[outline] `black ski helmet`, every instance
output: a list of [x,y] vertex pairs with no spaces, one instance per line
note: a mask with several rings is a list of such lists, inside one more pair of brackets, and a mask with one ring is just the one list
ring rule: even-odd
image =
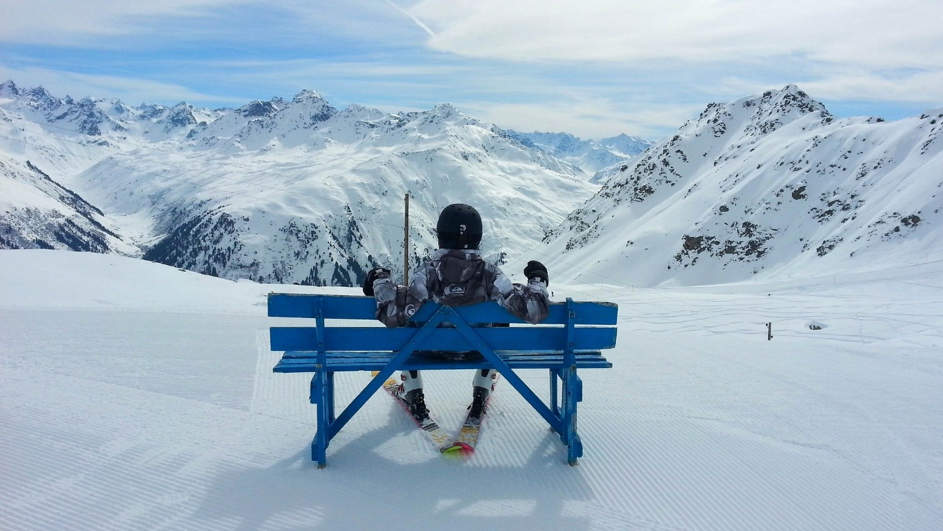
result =
[[457,203],[447,206],[441,213],[438,219],[436,230],[438,237],[439,248],[448,249],[478,249],[482,235],[482,220],[476,209],[466,204]]

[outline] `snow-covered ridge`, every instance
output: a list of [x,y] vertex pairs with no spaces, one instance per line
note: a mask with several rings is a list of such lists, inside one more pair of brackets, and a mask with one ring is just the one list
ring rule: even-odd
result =
[[0,161],[0,180],[4,192],[0,199],[0,248],[32,248],[51,249],[64,247],[80,251],[103,252],[118,250],[129,252],[133,249],[124,243],[119,235],[102,224],[107,222],[103,212],[74,192],[64,187],[27,160],[25,164],[2,157]]
[[[433,228],[437,212],[451,201],[475,204],[485,216],[484,250],[491,260],[508,261],[514,271],[520,260],[539,258],[552,266],[555,274],[629,285],[698,284],[930,260],[940,247],[942,109],[890,123],[877,118],[837,118],[795,86],[709,106],[667,139],[596,174],[594,186],[572,156],[588,145],[566,133],[524,135],[469,117],[447,103],[426,111],[392,114],[355,105],[337,110],[315,91],[303,91],[289,100],[254,101],[236,109],[202,109],[188,105],[128,107],[118,100],[55,98],[42,88],[23,89],[8,81],[0,86],[0,197],[0,247],[47,247],[119,252],[223,277],[314,284],[356,285],[367,268],[380,264],[402,272],[403,196],[411,193],[411,264],[435,246]],[[607,149],[627,155],[632,139],[615,137]]]
[[568,133],[557,133],[537,132],[525,133],[508,130],[509,135],[529,147],[534,147],[549,153],[593,175],[593,182],[598,180],[599,172],[605,168],[628,163],[633,158],[651,147],[652,142],[638,137],[633,137],[623,134],[599,140],[585,140]]
[[[461,113],[453,105],[441,104],[428,111],[391,114],[355,105],[339,111],[315,91],[302,91],[291,100],[254,101],[236,109],[202,109],[183,103],[170,107],[147,105],[131,108],[117,100],[56,98],[43,89],[22,89],[9,81],[0,86],[5,137],[0,138],[0,156],[12,166],[33,167],[65,189],[80,196],[104,216],[94,221],[121,241],[95,247],[99,251],[118,251],[213,275],[262,281],[344,285],[359,284],[366,269],[380,264],[402,271],[403,198],[410,193],[411,263],[435,246],[433,227],[438,212],[448,203],[465,202],[478,207],[485,219],[484,251],[490,259],[500,261],[532,246],[597,189],[580,170],[539,149],[526,147],[494,126]],[[0,224],[6,247],[42,246],[32,240],[52,241],[53,248],[62,244],[49,233],[41,237],[18,229],[62,214],[43,212]],[[25,200],[0,213],[0,219],[9,219],[31,205]],[[4,181],[24,183],[23,172],[3,174]],[[86,245],[64,247],[87,250]]]
[[879,118],[835,118],[819,103],[793,85],[724,104],[711,104],[696,118],[628,164],[607,170],[602,189],[548,236],[541,254],[560,257],[564,269],[573,276],[588,274],[641,286],[665,283],[699,284],[737,281],[756,276],[798,274],[928,260],[940,253],[943,217],[943,142],[939,138],[943,122],[943,110],[889,123]]

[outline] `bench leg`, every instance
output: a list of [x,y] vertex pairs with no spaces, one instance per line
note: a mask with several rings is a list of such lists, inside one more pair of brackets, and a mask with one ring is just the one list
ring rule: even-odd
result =
[[[560,417],[561,414],[558,399],[558,380],[560,377],[559,371],[555,369],[549,369],[550,379],[550,394],[551,410],[555,416]],[[552,426],[551,427],[551,431],[555,431]]]
[[317,405],[317,431],[312,444],[312,460],[318,462],[318,469],[326,467],[326,451],[329,441],[329,430],[331,411],[333,404],[333,379],[324,371],[317,371],[312,379],[310,401]]
[[574,366],[563,371],[564,388],[563,405],[563,424],[566,432],[561,434],[561,439],[568,448],[568,463],[572,466],[577,464],[577,459],[582,456],[582,444],[577,431],[577,405],[582,399],[582,383]]
[[328,415],[329,423],[333,423],[336,418],[335,415],[335,407],[334,384],[334,371],[327,371],[327,384],[329,391],[327,394],[328,406]]

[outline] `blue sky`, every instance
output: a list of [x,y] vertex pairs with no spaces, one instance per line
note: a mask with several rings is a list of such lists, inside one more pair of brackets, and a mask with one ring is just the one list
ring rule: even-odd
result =
[[477,118],[520,131],[566,131],[585,138],[599,138],[623,132],[656,140],[670,133],[713,101],[724,102],[794,83],[839,116],[868,115],[893,120],[943,106],[943,3],[939,0],[792,0],[788,2],[717,0],[604,1],[506,0],[346,1],[162,0],[157,3],[117,0],[4,0],[0,13],[0,81],[10,79],[25,87],[42,85],[57,96],[120,98],[129,104],[186,102],[207,107],[238,106],[256,99],[289,98],[303,89],[315,89],[339,109],[354,103],[392,112],[422,110],[446,102]]

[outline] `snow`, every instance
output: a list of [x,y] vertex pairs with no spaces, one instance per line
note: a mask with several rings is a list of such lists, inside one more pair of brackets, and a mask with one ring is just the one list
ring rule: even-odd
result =
[[[565,449],[537,414],[505,383],[497,389],[477,453],[467,461],[443,460],[388,397],[379,392],[330,444],[327,468],[319,471],[309,458],[315,407],[307,403],[309,376],[271,373],[280,353],[268,351],[265,297],[269,291],[356,293],[353,289],[266,285],[223,280],[124,257],[59,251],[4,251],[0,251],[0,523],[2,529],[417,529],[930,530],[943,529],[943,265],[937,261],[863,272],[696,287],[638,289],[618,284],[576,284],[550,266],[554,299],[610,300],[620,304],[619,346],[607,354],[613,369],[582,371],[584,394],[579,419],[585,454],[576,467],[567,466]],[[457,429],[470,393],[470,373],[451,371],[426,373],[428,402],[448,430]],[[363,372],[337,375],[341,404],[353,397],[369,376]],[[540,393],[546,393],[544,372],[525,371],[522,376]]]
[[888,123],[875,117],[834,118],[820,104],[792,85],[725,104],[710,104],[699,116],[625,165],[599,172],[604,182],[601,190],[574,212],[533,253],[557,259],[561,271],[588,283],[611,277],[639,287],[713,284],[758,279],[772,280],[797,275],[822,275],[831,271],[889,266],[943,258],[938,250],[943,248],[943,183],[940,170],[943,165],[942,114],[925,114]]
[[[638,137],[630,137],[624,134],[598,140],[584,140],[567,133],[550,133],[538,132],[524,133],[512,130],[506,130],[509,135],[527,145],[532,145],[541,150],[553,154],[554,157],[571,164],[590,174],[595,174],[607,167],[623,165],[652,146],[652,142]],[[596,183],[596,176],[591,179]]]
[[[71,205],[43,191],[0,201],[0,224],[13,226],[0,245],[6,248],[94,249],[150,259],[226,278],[330,284],[340,279],[348,285],[359,285],[365,268],[382,265],[402,274],[403,197],[410,194],[411,263],[417,266],[420,253],[434,244],[435,219],[446,204],[471,203],[482,213],[489,233],[481,251],[495,262],[540,239],[599,188],[582,171],[538,149],[528,148],[502,135],[494,125],[469,117],[450,105],[439,105],[429,111],[391,114],[355,105],[339,111],[313,91],[302,91],[290,102],[275,99],[260,106],[255,101],[239,109],[203,110],[182,103],[172,108],[148,105],[132,110],[117,100],[90,100],[86,106],[35,89],[0,108],[0,190],[32,185],[40,171],[99,210],[98,215],[77,215]],[[68,237],[58,237],[59,226],[67,225]]]

